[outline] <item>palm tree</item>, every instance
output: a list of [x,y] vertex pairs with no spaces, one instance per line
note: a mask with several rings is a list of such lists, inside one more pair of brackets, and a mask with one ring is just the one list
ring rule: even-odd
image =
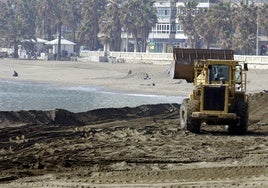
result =
[[141,20],[142,18],[143,22],[140,28],[141,33],[141,37],[142,49],[141,51],[145,51],[147,44],[147,40],[151,31],[153,27],[157,22],[158,21],[157,14],[156,16],[157,10],[153,7],[154,1],[148,0],[144,0],[143,2],[142,11],[142,15]]
[[102,13],[105,9],[106,4],[106,0],[97,0],[99,1],[91,0],[84,0],[83,2],[82,11],[81,9],[83,19],[79,30],[80,30],[78,37],[80,41],[85,41],[87,45],[91,50],[95,50],[99,49],[100,45],[98,37],[99,31],[99,23],[100,17]]
[[92,40],[93,36],[92,37],[91,32],[92,26],[90,22],[84,21],[83,23],[83,20],[79,28],[78,35],[78,42],[80,45],[84,45],[88,47],[89,47],[90,50],[93,49],[94,44],[93,43],[93,38]]
[[28,38],[29,39],[35,38],[35,23],[36,13],[35,11],[36,9],[34,5],[34,0],[23,0],[21,1],[9,0],[6,2],[1,3],[0,11],[1,11],[0,23],[1,23],[0,31],[0,35],[11,45],[14,47],[14,57],[17,58],[18,56],[18,45],[22,39]]
[[62,28],[65,16],[67,14],[66,7],[66,2],[61,0],[47,0],[50,6],[49,14],[51,18],[55,20],[57,26],[58,34],[58,39],[57,60],[61,60],[61,44],[62,32]]
[[264,5],[260,7],[258,14],[259,14],[259,24],[264,31],[265,31],[266,35],[268,35],[268,20],[267,22],[268,18],[268,5],[267,3],[265,4]]
[[82,5],[82,1],[80,0],[66,0],[66,13],[65,17],[63,21],[65,25],[70,27],[72,30],[72,35],[71,40],[74,42],[76,42],[76,31],[78,27],[80,24],[82,18],[81,11]]
[[121,17],[124,30],[132,34],[134,38],[135,42],[134,47],[134,52],[139,51],[138,48],[138,42],[141,42],[141,47],[140,51],[144,51],[145,49],[145,44],[149,34],[152,28],[156,23],[157,22],[156,11],[155,7],[153,5],[154,1],[150,0],[131,0],[126,2],[123,6],[123,12],[122,17]]
[[132,1],[127,1],[123,6],[123,11],[121,19],[122,21],[123,27],[125,31],[132,34],[134,38],[134,49],[135,53],[137,51],[138,35],[138,26],[141,21],[142,20],[138,20],[136,15],[137,15],[138,10],[137,10],[140,5],[140,4],[139,0],[134,0]]
[[225,48],[229,49],[232,48],[232,44],[233,26],[232,20],[233,18],[232,11],[232,7],[230,2],[224,3],[225,2],[220,2],[222,3],[217,4],[209,9],[210,19],[211,17],[210,22],[212,28],[213,26],[215,34],[217,37],[218,43],[221,48],[225,49]]
[[36,19],[37,15],[36,6],[35,0],[21,0],[21,1],[18,7],[19,9],[20,14],[24,16],[23,17],[25,23],[25,27],[28,27],[27,31],[28,32],[24,34],[29,37],[35,38],[34,35],[35,37]]
[[54,19],[52,19],[49,15],[50,8],[51,4],[50,4],[45,0],[39,0],[35,3],[37,3],[38,10],[37,8],[38,14],[38,29],[39,29],[37,34],[41,36],[41,34],[43,38],[48,40],[52,40],[52,37],[53,33],[52,28],[55,26]]
[[195,1],[186,1],[188,2],[184,2],[184,7],[181,7],[181,13],[178,17],[180,21],[183,26],[184,34],[188,37],[188,41],[190,45],[192,48],[196,48],[198,47],[198,43],[197,42],[199,39],[199,34],[197,33],[197,29],[195,24],[197,17],[192,13],[196,13],[198,3]]
[[211,23],[212,16],[211,15],[209,11],[203,13],[196,18],[194,22],[195,27],[198,34],[202,39],[203,42],[207,44],[206,45],[207,49],[209,49],[211,44],[215,38],[214,32],[214,28]]
[[102,37],[100,37],[100,39],[104,46],[109,42],[109,46],[110,50],[115,51],[120,51],[121,39],[121,23],[120,19],[121,11],[121,6],[122,0],[113,0],[115,1],[108,0],[107,3],[105,10],[101,16],[99,22],[100,31],[99,32]]
[[234,26],[235,34],[233,37],[233,47],[238,53],[247,54],[253,54],[255,50],[256,42],[256,33],[257,7],[253,4],[249,5],[241,3],[236,6],[233,9],[234,14],[233,15],[233,22]]
[[69,13],[67,8],[67,4],[68,5],[66,0],[39,0],[39,7],[41,7],[41,9],[40,14],[45,17],[43,17],[43,20],[49,20],[49,22],[52,26],[54,25],[57,31],[58,35],[58,41],[57,56],[57,60],[60,60],[61,58],[61,45],[62,31],[62,27],[67,18],[66,15],[70,14]]

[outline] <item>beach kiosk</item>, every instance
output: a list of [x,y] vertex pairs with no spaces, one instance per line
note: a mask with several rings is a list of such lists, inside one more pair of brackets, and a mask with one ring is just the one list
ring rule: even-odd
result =
[[[61,38],[61,56],[64,57],[71,57],[74,53],[74,47],[76,44],[70,41],[63,38]],[[47,45],[51,45],[52,47],[52,53],[50,50],[49,54],[53,54],[53,58],[54,57],[58,54],[58,42],[58,38],[51,41],[44,43]],[[48,55],[48,60],[52,59],[49,56]]]

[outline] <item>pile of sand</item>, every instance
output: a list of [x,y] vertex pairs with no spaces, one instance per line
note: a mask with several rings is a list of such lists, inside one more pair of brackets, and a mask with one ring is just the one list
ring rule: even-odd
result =
[[268,123],[268,93],[261,92],[261,93],[250,94],[249,97],[249,119],[251,124],[256,123],[260,124],[264,124],[264,125]]
[[4,111],[0,112],[0,117],[1,121],[0,124],[0,128],[11,127],[15,127],[27,125],[49,125],[72,126],[79,126],[83,125],[100,123],[110,121],[123,120],[134,119],[132,118],[150,117],[156,115],[168,115],[169,113],[178,112],[180,104],[158,104],[156,105],[142,105],[137,107],[129,108],[131,107],[117,108],[108,108],[98,109],[86,112],[75,113],[62,109],[58,109],[47,111],[32,110],[28,111]]
[[[5,111],[0,112],[0,120],[1,118],[0,126],[1,128],[8,127],[20,126],[25,125],[32,125],[36,124],[40,125],[44,124],[45,125],[52,124],[57,125],[72,126],[87,125],[85,124],[99,123],[104,121],[127,120],[132,118],[147,117],[158,115],[167,115],[173,112],[179,112],[180,104],[159,104],[155,105],[144,105],[132,108],[128,107],[120,108],[110,108],[98,109],[86,112],[75,113],[62,109],[58,109],[47,111],[42,111],[36,110],[11,112]],[[249,94],[249,124],[268,124],[268,93],[261,92],[263,93]]]

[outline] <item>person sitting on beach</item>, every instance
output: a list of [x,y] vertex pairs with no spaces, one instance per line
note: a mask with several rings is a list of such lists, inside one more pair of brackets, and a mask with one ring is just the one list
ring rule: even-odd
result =
[[18,73],[14,70],[13,77],[18,77]]
[[132,70],[131,69],[128,71],[128,75],[132,74]]
[[147,74],[149,73],[145,73],[144,81],[145,80],[150,79],[149,75]]

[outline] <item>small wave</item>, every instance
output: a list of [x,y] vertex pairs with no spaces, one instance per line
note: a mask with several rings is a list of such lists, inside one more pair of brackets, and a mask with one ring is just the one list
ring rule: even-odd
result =
[[60,87],[63,89],[69,90],[80,91],[91,92],[95,92],[100,91],[100,88],[95,87],[81,86],[72,86],[70,87]]
[[153,97],[162,98],[181,98],[177,96],[172,96],[160,95],[146,94],[139,94],[127,93],[129,94],[125,94],[130,96],[145,97],[150,97],[155,98]]

